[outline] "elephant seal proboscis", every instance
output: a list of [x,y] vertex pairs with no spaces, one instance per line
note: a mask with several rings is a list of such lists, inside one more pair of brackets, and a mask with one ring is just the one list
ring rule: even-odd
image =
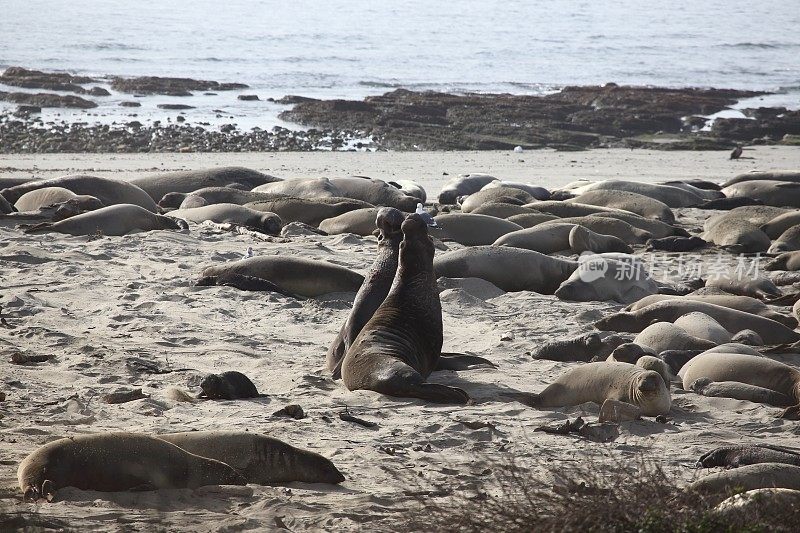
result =
[[638,333],[655,321],[668,322],[673,322],[683,315],[695,311],[701,312],[713,318],[724,328],[729,331],[740,331],[744,329],[751,329],[760,335],[765,343],[772,344],[792,343],[800,340],[800,334],[780,323],[773,320],[756,315],[708,303],[692,300],[686,300],[678,298],[659,301],[632,312],[621,312],[602,319],[594,324],[598,329],[606,331],[617,331]]
[[687,491],[699,494],[709,503],[716,504],[724,500],[731,494],[757,489],[768,488],[800,489],[800,466],[777,463],[758,463],[711,474],[701,478],[687,486]]
[[481,190],[484,186],[493,181],[498,179],[494,177],[486,174],[472,174],[459,175],[457,178],[451,180],[444,185],[438,196],[438,202],[443,205],[450,204],[455,204],[458,198],[462,196],[467,196]]
[[384,207],[377,211],[373,226],[380,230],[377,255],[369,272],[355,297],[352,309],[345,323],[329,348],[326,358],[326,366],[336,380],[341,377],[341,362],[345,354],[363,328],[383,302],[388,294],[396,275],[399,258],[399,249],[403,236],[401,228],[405,216],[397,209]]
[[356,292],[364,280],[363,276],[347,268],[327,262],[296,257],[261,255],[218,266],[206,267],[201,276],[219,276],[230,273],[268,280],[286,292],[306,297],[314,297],[336,292]]
[[232,467],[249,483],[264,485],[297,481],[311,483],[329,483],[336,484],[344,481],[344,477],[330,460],[316,453],[294,447],[277,439],[251,432],[217,431],[193,431],[155,435],[157,438],[173,444],[190,453],[222,462]]
[[403,239],[400,245],[398,269],[389,294],[364,327],[344,356],[341,367],[342,379],[348,390],[370,390],[391,396],[416,398],[441,403],[465,403],[470,399],[464,390],[438,384],[426,383],[425,380],[435,368],[439,359],[443,342],[442,312],[433,267],[434,245],[427,232],[427,225],[419,215],[411,214],[402,224]]
[[[706,352],[693,358],[682,367],[679,373],[685,390],[694,390],[705,395],[727,397],[784,407],[790,406],[783,412],[782,417],[794,420],[800,419],[800,371],[788,365],[768,358],[738,353]],[[708,391],[702,390],[710,385],[713,387]]]
[[187,193],[209,187],[240,187],[247,190],[269,183],[283,181],[276,177],[243,167],[232,166],[195,170],[163,172],[130,180],[132,183],[148,193],[156,203],[169,193]]
[[596,362],[584,364],[568,370],[540,393],[513,393],[512,398],[532,407],[539,408],[573,406],[588,402],[602,404],[607,398],[637,405],[645,416],[655,416],[668,413],[671,407],[671,397],[663,379],[657,372],[644,369],[629,363],[609,362]]
[[800,452],[789,448],[765,444],[751,444],[749,445],[740,445],[719,447],[702,455],[698,461],[697,466],[705,468],[721,467],[730,468],[736,468],[746,465],[764,463],[779,463],[800,466]]
[[158,213],[158,208],[155,202],[146,192],[130,182],[85,175],[69,175],[62,177],[29,182],[0,191],[0,195],[4,196],[10,203],[15,203],[27,192],[48,187],[59,187],[67,189],[78,195],[85,195],[94,196],[107,206],[118,204],[131,204],[139,206],[154,213]]
[[256,387],[247,376],[237,371],[228,371],[218,374],[210,374],[206,375],[200,384],[202,392],[198,397],[213,400],[231,400],[255,398],[267,396],[259,393]]
[[193,454],[175,445],[154,437],[138,434],[120,432],[78,436],[55,440],[39,448],[23,460],[18,469],[18,480],[25,499],[35,501],[41,498],[52,499],[57,490],[65,487],[110,492],[137,490],[154,490],[164,488],[194,488],[206,485],[243,485],[247,482],[233,468],[222,462]]
[[166,216],[156,214],[137,205],[129,204],[117,204],[74,216],[54,223],[42,223],[24,227],[25,233],[41,233],[54,232],[68,234],[76,236],[100,234],[106,236],[122,236],[135,231],[172,230],[189,229],[184,221]]
[[496,246],[477,246],[450,252],[437,256],[434,261],[434,268],[437,276],[456,278],[476,277],[490,282],[504,291],[511,292],[530,290],[543,294],[553,294],[558,288],[578,267],[578,262],[548,256],[537,252],[519,248]]
[[220,203],[205,206],[178,210],[170,212],[170,216],[197,223],[208,221],[221,224],[233,224],[246,227],[270,235],[279,235],[282,227],[282,222],[279,216],[273,213],[254,210],[237,204]]

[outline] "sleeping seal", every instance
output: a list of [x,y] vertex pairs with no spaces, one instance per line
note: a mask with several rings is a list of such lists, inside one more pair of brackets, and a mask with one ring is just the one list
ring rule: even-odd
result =
[[187,193],[210,187],[234,187],[249,190],[264,184],[282,180],[276,177],[243,167],[231,166],[196,170],[163,172],[138,178],[134,178],[131,182],[149,194],[156,203],[169,193]]
[[75,236],[101,234],[107,236],[121,236],[136,231],[171,230],[188,229],[184,221],[166,216],[156,214],[139,206],[130,204],[117,204],[74,216],[55,223],[43,223],[25,227],[25,233],[42,233],[53,232],[69,234]]
[[440,192],[438,196],[438,202],[443,205],[450,204],[455,204],[458,198],[462,196],[467,196],[481,190],[484,186],[498,178],[485,174],[473,173],[461,175],[445,184]]
[[197,223],[208,221],[221,224],[233,224],[246,227],[270,235],[279,235],[282,227],[282,222],[279,216],[273,213],[254,210],[237,204],[219,203],[196,208],[180,209],[170,212],[170,216]]

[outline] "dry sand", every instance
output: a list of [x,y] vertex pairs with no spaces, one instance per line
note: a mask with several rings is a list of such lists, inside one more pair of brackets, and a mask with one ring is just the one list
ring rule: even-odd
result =
[[[2,361],[0,423],[0,521],[23,514],[28,522],[86,530],[264,530],[286,525],[291,529],[356,530],[395,525],[418,505],[413,494],[436,483],[454,491],[489,489],[495,465],[511,456],[541,471],[555,464],[595,460],[598,453],[633,458],[640,454],[662,460],[669,472],[687,482],[701,474],[692,467],[701,453],[724,443],[756,442],[789,445],[796,440],[798,423],[774,418],[779,409],[743,401],[698,396],[673,389],[672,423],[662,424],[650,419],[623,423],[620,438],[608,445],[532,431],[538,426],[583,414],[594,420],[599,408],[593,405],[539,411],[498,398],[506,388],[537,391],[574,363],[534,361],[525,353],[543,342],[591,331],[594,320],[621,307],[610,303],[575,304],[533,293],[508,293],[485,300],[456,289],[442,292],[445,350],[472,352],[497,362],[499,369],[435,373],[430,380],[462,387],[476,400],[473,406],[441,406],[347,390],[323,371],[325,351],[349,312],[352,293],[300,301],[272,294],[242,292],[226,287],[192,287],[202,267],[238,259],[250,245],[257,254],[288,254],[331,261],[363,272],[372,262],[376,239],[348,235],[265,240],[196,225],[188,232],[163,231],[94,239],[53,234],[30,236],[8,226],[0,226],[0,302],[11,329],[0,329],[0,345],[55,357],[47,363],[21,367]],[[650,181],[671,178],[706,178],[721,180],[751,168],[800,168],[800,149],[764,146],[749,153],[756,159],[732,162],[721,152],[678,153],[617,150],[584,152],[378,153],[185,154],[0,156],[0,175],[55,175],[84,171],[106,176],[135,176],[151,171],[237,164],[264,170],[283,177],[356,174],[420,180],[433,197],[448,174],[482,171],[504,178],[532,180],[551,188],[577,178],[625,177]],[[316,451],[332,459],[348,479],[340,486],[298,484],[111,494],[64,489],[54,504],[22,503],[16,484],[16,466],[30,451],[57,437],[114,430],[173,432],[193,429],[229,429],[261,432]],[[252,401],[177,403],[164,394],[169,386],[194,391],[202,374],[234,369],[246,373],[268,397]],[[118,405],[103,404],[98,396],[122,388],[142,388],[151,398]],[[127,364],[142,359],[175,371],[161,375],[138,373]],[[301,405],[309,416],[299,421],[270,416],[292,402]],[[379,426],[371,430],[337,418],[344,409]],[[694,209],[680,220],[693,228],[702,222]],[[658,258],[675,279],[677,257]],[[471,429],[463,421],[491,423],[491,427]]]

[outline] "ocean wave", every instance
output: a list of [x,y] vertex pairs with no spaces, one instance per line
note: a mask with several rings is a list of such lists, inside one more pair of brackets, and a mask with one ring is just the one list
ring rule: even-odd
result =
[[800,43],[763,42],[741,42],[737,43],[726,43],[714,45],[715,48],[753,49],[781,49],[796,48],[800,47]]

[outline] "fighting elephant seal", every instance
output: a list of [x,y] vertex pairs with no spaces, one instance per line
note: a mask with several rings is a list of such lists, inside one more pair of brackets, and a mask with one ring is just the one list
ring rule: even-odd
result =
[[26,500],[51,499],[58,490],[65,487],[108,492],[135,490],[153,490],[165,488],[194,488],[206,485],[244,485],[245,481],[235,470],[223,462],[196,455],[158,438],[132,433],[119,432],[77,436],[55,440],[39,448],[23,460],[18,469],[18,482]]
[[468,196],[461,204],[461,210],[465,213],[469,213],[481,206],[488,203],[504,202],[519,205],[528,204],[537,200],[526,191],[510,187],[501,186],[482,190]]
[[621,191],[633,193],[648,197],[661,202],[672,208],[697,206],[706,200],[705,196],[696,193],[688,189],[667,185],[662,185],[631,181],[619,180],[605,180],[589,184],[570,191],[574,194],[579,195],[591,191]]
[[521,230],[522,227],[509,221],[491,216],[469,213],[452,213],[435,216],[437,227],[429,228],[429,234],[441,240],[451,240],[467,246],[475,246],[492,244],[504,235]]
[[374,207],[353,210],[334,217],[323,220],[319,225],[319,229],[330,235],[349,233],[364,236],[372,235],[376,230],[375,220],[381,210],[387,208],[381,208]]
[[484,186],[498,178],[485,174],[473,173],[461,175],[445,184],[440,192],[438,196],[438,202],[444,205],[451,204],[455,204],[458,198],[462,196],[468,196],[481,190]]
[[285,197],[286,195],[237,189],[232,187],[207,187],[187,193],[172,192],[167,194],[158,201],[158,206],[167,209],[184,209],[196,207],[201,207],[212,204],[225,203],[241,205],[252,202],[269,201]]
[[329,348],[326,358],[326,367],[333,375],[334,379],[341,377],[341,362],[345,354],[363,328],[386,298],[395,278],[399,259],[399,248],[403,235],[400,228],[405,216],[397,209],[384,207],[379,209],[373,218],[372,227],[380,230],[377,255],[356,296],[348,318]]
[[728,197],[744,197],[753,198],[761,201],[768,206],[791,207],[800,207],[800,183],[793,182],[766,180],[755,180],[738,182],[722,189],[722,192]]
[[611,300],[621,303],[629,303],[658,292],[659,288],[657,283],[647,274],[644,264],[633,256],[616,258],[605,256],[601,254],[588,254],[580,257],[578,268],[565,280],[561,284],[554,293],[559,299],[574,301],[606,301]]
[[728,187],[741,182],[750,181],[763,181],[761,180],[791,182],[800,183],[800,171],[796,170],[768,171],[761,171],[754,170],[740,174],[730,179],[723,183],[722,188]]
[[504,291],[512,292],[529,290],[544,294],[553,294],[558,288],[578,267],[578,263],[519,248],[494,246],[476,246],[439,255],[434,260],[435,275],[453,278],[477,277],[490,282]]
[[173,172],[163,172],[147,176],[131,179],[132,183],[148,193],[154,201],[159,202],[167,193],[189,193],[196,190],[209,187],[237,187],[249,190],[265,184],[281,181],[281,179],[276,177],[243,167],[232,166]]
[[685,314],[696,311],[701,312],[715,319],[724,328],[729,331],[740,331],[744,329],[751,329],[760,335],[765,343],[772,344],[792,343],[800,339],[800,334],[781,323],[756,315],[712,304],[694,300],[676,299],[668,299],[648,305],[632,312],[623,312],[614,314],[600,320],[595,325],[598,329],[607,331],[640,332],[654,321],[673,322]]
[[296,197],[309,199],[329,197],[342,197],[344,196],[334,184],[327,178],[310,178],[306,179],[289,179],[277,182],[263,184],[253,188],[252,192],[262,192]]
[[363,276],[347,268],[323,261],[285,256],[266,256],[262,255],[216,266],[206,267],[201,276],[219,276],[229,272],[268,280],[284,290],[304,297],[313,297],[336,292],[356,292],[364,280]]
[[[690,359],[680,370],[679,374],[685,390],[696,390],[706,395],[730,397],[785,407],[789,405],[781,417],[795,420],[800,419],[800,371],[786,364],[764,357],[735,353],[707,352]],[[716,385],[713,395],[701,390],[710,384]]]
[[465,403],[470,399],[463,390],[438,384],[426,383],[425,380],[435,368],[441,353],[443,341],[442,313],[433,267],[434,245],[427,233],[427,225],[419,215],[411,214],[402,224],[403,239],[400,245],[398,268],[389,294],[364,327],[344,356],[341,367],[342,379],[348,390],[370,390],[391,396],[410,397],[441,403]]
[[657,372],[644,369],[629,363],[609,362],[596,362],[584,364],[568,370],[540,393],[514,393],[512,397],[525,404],[537,408],[562,407],[578,405],[587,402],[602,404],[607,398],[637,405],[645,416],[655,416],[668,413],[671,407],[671,397],[663,379]]
[[667,322],[655,322],[644,329],[634,338],[633,343],[637,345],[649,348],[656,354],[660,353],[667,350],[694,350],[698,349],[703,350],[714,347],[716,344],[708,340],[690,334],[678,325]]
[[279,440],[251,432],[217,431],[193,431],[155,435],[157,438],[173,444],[190,453],[222,462],[232,467],[249,483],[264,485],[297,481],[309,483],[328,483],[337,484],[344,481],[344,477],[330,460],[314,452],[297,448]]
[[772,245],[769,237],[757,226],[749,221],[737,219],[725,219],[716,223],[701,236],[704,240],[715,244],[733,253],[755,253],[764,252]]
[[634,213],[644,217],[659,220],[672,225],[675,221],[674,214],[670,208],[662,202],[636,193],[621,191],[596,190],[586,192],[572,199],[566,200],[567,203],[580,203],[618,209]]
[[404,212],[414,212],[419,199],[407,195],[397,188],[390,185],[382,180],[369,178],[347,177],[349,178],[331,178],[331,182],[339,192],[338,196],[344,197],[366,202],[375,206],[393,207]]
[[220,203],[199,207],[170,211],[169,216],[197,223],[208,221],[224,224],[233,224],[246,227],[270,235],[279,235],[282,227],[282,222],[279,216],[273,213],[259,211],[235,204]]
[[57,178],[29,182],[0,191],[0,195],[4,196],[10,203],[16,203],[25,193],[47,187],[59,187],[67,189],[78,195],[94,196],[107,206],[118,204],[131,204],[139,206],[157,214],[158,208],[154,200],[143,190],[131,183],[123,181],[85,175],[70,175]]
[[117,204],[71,217],[55,223],[41,223],[26,228],[24,233],[42,233],[53,232],[69,234],[75,236],[101,234],[107,236],[122,236],[135,231],[172,230],[186,229],[186,223],[181,220],[157,214],[136,205],[128,204]]
[[610,235],[603,235],[590,230],[584,226],[576,225],[570,232],[568,238],[569,248],[575,253],[579,254],[585,252],[600,253],[615,252],[633,254],[633,249],[622,240],[617,237]]
[[267,201],[260,201],[247,203],[243,205],[254,210],[275,213],[285,222],[300,222],[314,226],[318,226],[323,220],[331,218],[353,210],[375,207],[371,204],[353,199],[337,197],[308,199],[286,196]]
[[764,267],[765,270],[770,271],[782,270],[789,271],[796,271],[800,270],[800,251],[789,251],[781,254],[767,263]]
[[256,387],[246,375],[236,371],[227,371],[220,374],[210,374],[206,375],[200,384],[202,392],[199,397],[212,400],[232,400],[254,398],[264,396],[259,393]]

